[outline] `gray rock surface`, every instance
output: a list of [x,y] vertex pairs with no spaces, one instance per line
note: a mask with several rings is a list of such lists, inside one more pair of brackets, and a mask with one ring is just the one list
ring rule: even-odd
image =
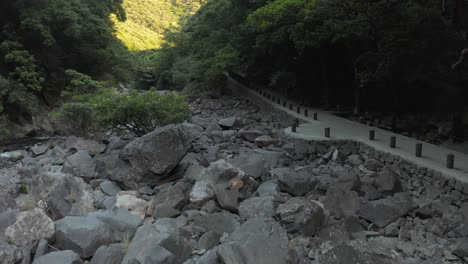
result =
[[96,171],[96,166],[92,158],[86,150],[79,150],[74,154],[66,158],[62,170],[62,172],[71,174],[75,176],[86,178],[93,178],[97,176]]
[[49,253],[38,258],[34,260],[33,264],[82,264],[83,262],[80,258],[80,256],[71,250],[65,250],[63,251],[58,251]]
[[274,217],[276,213],[275,210],[276,209],[275,202],[275,198],[272,196],[265,196],[261,197],[255,197],[247,199],[240,203],[239,208],[239,215],[244,219],[256,218],[260,217],[265,218],[270,218]]
[[324,210],[318,202],[313,201],[303,198],[295,197],[290,199],[285,203],[278,206],[276,212],[279,217],[281,222],[288,232],[295,233],[299,233],[306,236],[313,236],[326,222],[325,214]]
[[36,208],[29,211],[19,213],[15,223],[6,229],[4,234],[7,240],[18,246],[24,246],[34,241],[44,239],[50,239],[54,236],[55,232],[55,227],[53,221],[47,216],[43,210],[39,208]]

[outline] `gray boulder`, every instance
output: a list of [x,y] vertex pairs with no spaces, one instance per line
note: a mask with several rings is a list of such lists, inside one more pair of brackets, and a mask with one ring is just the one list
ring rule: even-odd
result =
[[410,212],[418,207],[416,203],[411,199],[411,194],[407,193],[397,193],[392,197],[388,197],[370,202],[361,206],[359,212],[359,216],[373,222],[376,226],[380,227],[384,227],[393,222],[399,218],[404,216]]
[[286,264],[291,263],[288,253],[288,239],[287,232],[276,222],[272,219],[258,218],[254,218],[244,223],[241,227],[230,235],[226,242],[220,245],[218,249],[218,255],[221,263],[228,264]]
[[395,173],[392,169],[388,168],[384,168],[379,174],[377,178],[376,177],[375,185],[379,191],[383,192],[385,194],[393,194],[393,193],[401,191],[401,186],[400,179],[399,175]]
[[218,202],[221,207],[222,208],[228,210],[232,212],[237,212],[239,205],[239,199],[240,199],[242,195],[240,194],[238,190],[219,189],[217,190],[216,191],[216,197]]
[[208,214],[195,217],[193,221],[193,225],[201,228],[206,231],[212,230],[217,232],[221,234],[226,233],[231,233],[240,227],[239,217],[236,215],[228,213],[211,213],[213,214]]
[[238,131],[238,136],[250,142],[255,142],[255,139],[265,134],[265,133],[259,130],[246,130],[242,129]]
[[81,150],[66,158],[62,170],[62,172],[71,174],[75,176],[86,178],[93,178],[97,176],[96,171],[96,166],[92,157],[85,150]]
[[323,202],[325,206],[325,208],[331,212],[331,214],[340,219],[350,216],[356,215],[359,210],[360,206],[360,200],[358,194],[354,191],[344,189],[339,186],[332,186],[327,190],[325,198]]
[[219,126],[225,130],[236,129],[241,127],[242,126],[242,122],[239,118],[235,117],[228,117],[230,118],[221,119],[218,123]]
[[77,253],[83,258],[90,258],[100,246],[111,244],[113,241],[110,227],[91,214],[89,216],[75,217],[68,216],[56,222],[56,239],[57,247],[64,250],[69,249]]
[[229,163],[243,171],[247,175],[257,179],[267,174],[267,165],[265,159],[262,155],[254,153],[249,153],[247,154],[243,154],[235,158],[228,161]]
[[32,147],[31,146],[31,151],[34,157],[42,155],[46,153],[50,146],[46,145],[37,144]]
[[106,180],[106,181],[101,182],[99,186],[100,186],[101,190],[106,194],[112,196],[116,195],[117,193],[121,191],[121,188],[115,183],[111,181]]
[[326,222],[326,216],[323,207],[317,202],[309,200],[305,198],[293,197],[283,204],[279,205],[276,211],[277,214],[281,220],[281,222],[289,232],[294,233],[299,233],[305,236],[313,236]]
[[124,147],[120,153],[120,159],[129,163],[129,170],[112,176],[111,178],[128,188],[134,189],[138,189],[145,186],[154,186],[161,180],[167,177],[178,164],[188,151],[191,145],[192,138],[182,125],[171,125],[156,129],[156,130],[144,136],[133,141]]
[[275,216],[275,198],[272,196],[265,196],[261,197],[255,197],[247,199],[240,203],[239,208],[239,214],[243,219],[247,219],[260,217],[267,218],[271,218]]
[[453,254],[461,258],[468,257],[468,240],[464,239],[460,239],[456,244],[454,250],[453,249]]
[[110,229],[113,241],[123,241],[130,238],[134,236],[137,228],[142,225],[142,220],[137,216],[132,214],[125,209],[121,208],[115,208],[110,211],[99,211],[91,213],[90,216],[94,216],[100,221],[106,224]]
[[259,147],[268,147],[268,146],[277,144],[281,141],[279,139],[275,139],[267,135],[262,135],[264,136],[260,136],[255,139],[255,144]]
[[0,263],[5,264],[16,264],[21,262],[22,258],[22,254],[21,250],[3,240],[3,239],[0,235]]
[[303,171],[298,172],[289,168],[278,168],[270,171],[271,176],[277,179],[280,190],[291,194],[295,196],[303,196],[314,189],[317,184],[317,181],[314,176]]
[[164,228],[156,225],[144,225],[138,228],[134,238],[129,245],[127,252],[121,264],[132,264],[136,263],[147,264],[163,264],[182,263],[190,257],[192,248],[188,240],[183,237],[173,228]]
[[319,264],[388,264],[396,264],[400,263],[395,257],[390,254],[390,250],[386,250],[381,248],[378,248],[371,243],[366,243],[355,240],[350,242],[342,243],[323,254],[319,255],[317,262]]
[[49,253],[38,258],[34,260],[33,264],[80,264],[84,262],[80,259],[80,256],[71,250],[65,250],[63,251],[58,251]]
[[178,182],[177,184],[167,187],[161,190],[154,196],[150,202],[150,207],[154,210],[153,213],[155,213],[162,208],[172,208],[177,210],[181,210],[184,205],[188,202],[188,198],[186,195],[187,191],[190,187],[190,184],[183,182]]
[[125,249],[123,245],[119,244],[111,244],[113,245],[105,246],[101,246],[95,253],[93,257],[90,262],[90,264],[112,264],[121,263],[124,257],[125,253]]
[[257,192],[259,196],[273,196],[278,194],[279,192],[279,190],[277,184],[271,181],[267,181],[265,182],[264,182],[258,187]]
[[24,246],[34,241],[44,239],[48,240],[54,236],[55,232],[55,227],[53,221],[45,214],[43,210],[39,208],[36,208],[29,211],[22,212],[18,214],[17,218],[15,223],[6,229],[4,234],[6,238],[14,244],[18,246]]

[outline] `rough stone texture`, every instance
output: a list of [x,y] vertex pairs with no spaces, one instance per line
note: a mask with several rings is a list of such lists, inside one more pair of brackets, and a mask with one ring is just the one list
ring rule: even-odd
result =
[[281,190],[289,193],[296,196],[302,196],[313,190],[317,184],[317,180],[311,175],[303,171],[299,172],[293,170],[288,168],[279,168],[269,171],[273,178],[278,178],[278,185]]
[[84,262],[80,259],[80,256],[71,250],[66,250],[62,251],[52,252],[42,256],[34,260],[33,264],[80,264]]
[[20,262],[22,258],[22,255],[21,250],[9,244],[0,236],[0,263],[11,264],[15,264]]
[[97,176],[96,171],[96,166],[93,160],[86,150],[81,150],[66,158],[65,163],[62,168],[62,172],[71,174],[75,176],[86,178],[92,178]]
[[235,117],[228,117],[230,118],[221,119],[218,123],[218,125],[222,128],[226,130],[240,128],[242,124],[241,120],[239,118]]
[[42,239],[49,239],[53,237],[55,233],[55,227],[53,221],[45,214],[43,210],[39,208],[36,208],[29,211],[19,213],[17,217],[16,222],[5,230],[5,237],[14,244],[18,246],[26,245],[34,241]]
[[255,144],[259,147],[269,147],[267,146],[278,144],[280,141],[277,139],[275,139],[267,135],[262,135],[264,136],[260,136],[255,139]]
[[240,263],[249,264],[282,264],[289,263],[288,246],[288,239],[286,231],[276,222],[272,219],[254,218],[246,222],[237,230],[230,235],[226,243],[219,246],[218,253],[221,263],[230,264],[236,264]]
[[232,214],[228,213],[215,213],[211,214],[208,214],[196,217],[193,222],[193,225],[197,226],[207,231],[212,230],[217,232],[221,234],[225,233],[231,233],[235,230],[240,227],[240,223],[237,215]]
[[317,202],[308,200],[304,198],[296,197],[289,199],[286,203],[279,205],[276,211],[280,218],[282,223],[288,231],[293,233],[297,232],[306,236],[312,236],[325,224],[326,220],[324,210]]
[[382,172],[381,171],[376,179],[376,180],[375,184],[378,190],[383,191],[381,192],[391,194],[393,193],[401,191],[401,187],[400,178],[392,169],[388,168],[384,168]]
[[356,215],[360,207],[360,200],[358,194],[354,191],[347,190],[339,186],[332,186],[327,190],[324,202],[325,208],[331,212],[331,214],[340,219],[344,218],[348,216]]
[[122,241],[129,238],[134,236],[137,228],[142,225],[142,221],[139,217],[132,214],[125,209],[119,208],[109,211],[99,211],[91,213],[90,215],[95,217],[99,220],[107,225],[110,229],[113,241]]
[[113,175],[112,179],[129,188],[136,189],[146,186],[153,186],[163,179],[167,177],[189,150],[192,138],[189,133],[185,131],[182,125],[170,125],[158,129],[142,137],[135,140],[124,147],[119,155],[121,159],[128,162],[130,167],[128,171]]
[[106,194],[112,196],[117,194],[121,189],[117,184],[111,181],[106,180],[106,181],[101,182],[100,185],[101,190]]
[[100,246],[107,245],[112,243],[112,236],[110,227],[98,219],[94,216],[72,217],[68,216],[55,223],[56,227],[56,242],[59,249],[70,249],[77,253],[83,258],[90,258]]
[[106,150],[106,145],[98,142],[94,140],[89,140],[71,136],[73,137],[68,137],[65,143],[67,149],[72,150],[84,150],[86,151],[92,156],[102,153]]
[[124,193],[120,193],[116,196],[116,200],[115,205],[118,208],[126,209],[127,211],[143,220],[145,218],[147,206],[148,202],[135,196],[134,194],[128,193],[122,192]]
[[124,257],[125,253],[125,249],[123,245],[119,244],[111,244],[113,245],[105,246],[101,246],[95,253],[93,257],[90,262],[90,264],[114,264],[121,263]]
[[374,223],[379,227],[384,227],[396,220],[400,217],[404,216],[412,210],[417,208],[417,206],[412,200],[409,194],[405,193],[399,193],[392,197],[388,197],[378,200],[369,202],[361,207],[359,213],[360,216]]
[[350,243],[343,243],[335,247],[324,254],[320,255],[318,258],[318,263],[321,264],[388,264],[397,264],[400,262],[387,254],[383,254],[384,250],[380,249],[375,249],[371,244],[367,244],[358,242],[352,242]]
[[255,197],[245,200],[239,204],[239,214],[242,218],[247,219],[261,217],[267,218],[275,216],[275,202],[273,196],[265,196],[261,197]]
[[48,145],[43,145],[35,144],[31,149],[32,154],[36,157],[37,156],[39,156],[45,154],[49,148]]

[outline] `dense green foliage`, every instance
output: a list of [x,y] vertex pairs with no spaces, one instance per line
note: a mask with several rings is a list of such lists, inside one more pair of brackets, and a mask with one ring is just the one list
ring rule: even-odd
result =
[[74,100],[64,104],[55,110],[52,115],[56,124],[60,127],[63,132],[78,135],[86,135],[93,132],[100,131],[112,130],[116,132],[131,132],[138,136],[141,136],[152,131],[158,127],[171,124],[184,122],[189,117],[190,111],[186,98],[176,93],[161,94],[154,90],[139,92],[135,90],[125,91],[114,89],[104,89],[104,84],[91,80],[88,76],[71,72],[70,83],[68,87],[73,88],[74,93],[65,93],[68,96],[72,95]]
[[314,104],[354,107],[356,111],[363,110],[384,110],[395,113],[401,111],[436,110],[440,105],[450,111],[458,111],[464,106],[462,87],[467,75],[452,70],[450,66],[456,59],[463,45],[462,35],[441,18],[440,0],[404,0],[398,1],[374,0],[210,0],[184,26],[182,32],[169,34],[165,37],[169,44],[163,48],[157,65],[175,87],[217,88],[222,86],[221,81],[225,71],[235,72],[247,77],[248,80]]
[[70,74],[84,73],[96,79],[117,80],[122,80],[126,78],[128,65],[128,51],[113,35],[113,25],[109,17],[112,13],[119,19],[125,19],[125,13],[121,6],[121,0],[6,0],[0,2],[0,109],[10,120],[21,117],[31,119],[40,101],[54,106],[55,99],[67,85]]
[[116,35],[130,50],[139,51],[154,49],[160,47],[164,40],[164,35],[170,30],[178,30],[181,21],[199,9],[204,0],[124,0],[123,5],[128,18],[124,21],[119,21],[114,18],[116,31]]

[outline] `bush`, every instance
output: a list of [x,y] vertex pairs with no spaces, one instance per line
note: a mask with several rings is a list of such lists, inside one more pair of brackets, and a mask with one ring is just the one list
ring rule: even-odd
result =
[[134,90],[127,93],[120,92],[114,89],[103,89],[98,93],[79,97],[81,101],[79,102],[66,103],[54,112],[53,116],[57,123],[63,125],[66,130],[76,134],[84,134],[101,129],[105,130],[109,129],[119,132],[131,132],[139,136],[146,134],[161,126],[182,122],[188,118],[190,113],[190,109],[185,97],[175,93],[169,93],[163,95],[156,91],[152,90],[141,92]]
[[132,91],[128,93],[120,93],[114,90],[107,90],[91,97],[87,100],[93,107],[95,120],[100,127],[121,131],[129,131],[139,136],[146,134],[161,126],[176,123],[181,123],[189,117],[190,111],[186,98],[175,93],[171,93],[163,95],[156,91],[152,90],[140,93],[136,91]]
[[64,104],[56,110],[51,114],[52,119],[57,127],[64,132],[71,134],[83,136],[87,134],[96,129],[96,127],[93,116],[93,110],[92,105],[86,102],[70,102]]

